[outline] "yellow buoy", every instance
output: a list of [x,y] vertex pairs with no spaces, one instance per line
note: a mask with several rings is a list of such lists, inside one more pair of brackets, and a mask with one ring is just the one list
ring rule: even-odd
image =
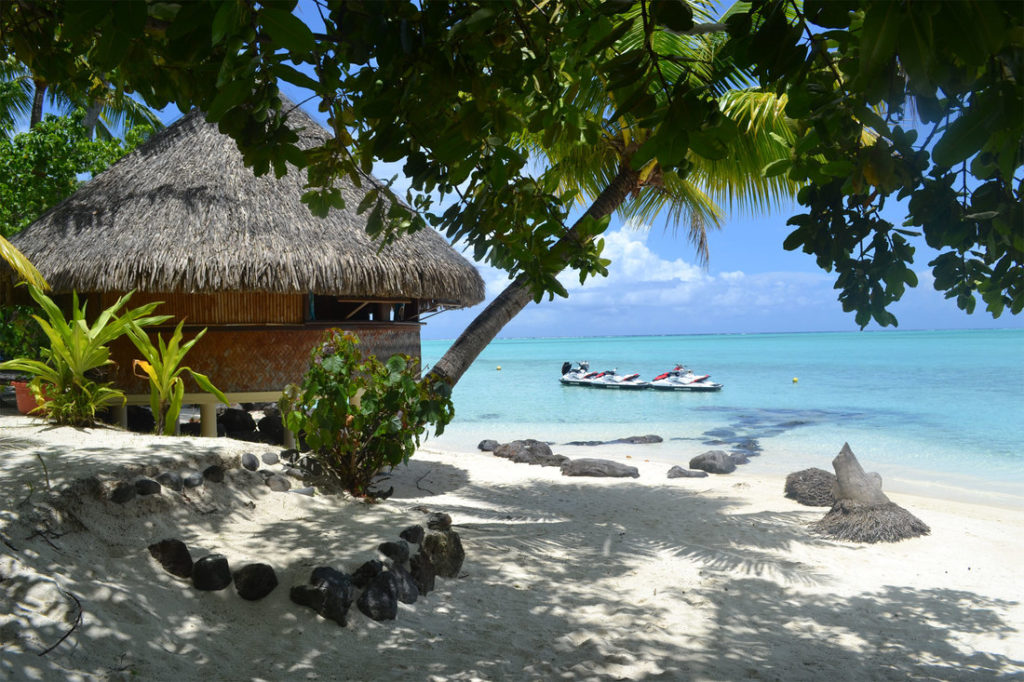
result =
[[799,378],[795,377],[792,379],[792,383],[796,384],[797,382],[798,384],[798,379]]
[[501,371],[502,368],[499,364],[496,368],[497,371]]

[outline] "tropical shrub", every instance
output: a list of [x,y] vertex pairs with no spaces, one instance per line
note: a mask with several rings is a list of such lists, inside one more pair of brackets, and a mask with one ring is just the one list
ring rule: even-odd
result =
[[130,298],[131,293],[124,295],[102,312],[90,326],[86,321],[86,304],[79,305],[77,293],[72,294],[71,320],[66,319],[58,306],[37,287],[28,284],[30,293],[47,318],[32,315],[50,344],[41,350],[41,359],[18,358],[0,363],[0,368],[26,372],[34,376],[28,385],[41,404],[35,412],[61,425],[89,426],[94,423],[97,410],[110,405],[125,402],[124,393],[101,379],[103,367],[112,364],[108,344],[125,333],[131,324],[148,326],[166,321],[171,316],[150,316],[158,302],[149,303],[117,315]]
[[154,433],[174,436],[183,400],[184,384],[181,374],[187,370],[201,389],[214,395],[225,404],[229,402],[226,396],[210,382],[208,377],[180,364],[190,349],[206,332],[205,328],[186,344],[181,344],[183,321],[178,324],[166,345],[161,335],[157,334],[158,345],[154,346],[145,331],[135,321],[128,324],[127,335],[146,360],[135,360],[132,367],[136,375],[148,378],[150,386],[150,405],[155,421]]
[[41,356],[41,350],[47,343],[46,336],[33,319],[34,308],[26,305],[6,305],[0,308],[0,359],[24,358],[38,360]]
[[393,355],[383,364],[373,355],[364,358],[358,347],[358,339],[352,334],[332,328],[312,351],[310,366],[299,385],[288,385],[280,402],[284,424],[291,431],[302,434],[314,460],[322,467],[324,477],[356,495],[372,495],[369,489],[374,477],[384,469],[406,462],[413,454],[429,425],[439,435],[454,416],[450,386],[440,382],[417,382],[418,364],[407,355]]

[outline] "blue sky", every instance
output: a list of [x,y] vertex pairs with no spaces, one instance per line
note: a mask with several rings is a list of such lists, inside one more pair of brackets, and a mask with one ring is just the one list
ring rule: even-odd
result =
[[[857,331],[852,313],[844,313],[833,288],[834,276],[819,269],[811,255],[783,250],[782,243],[791,230],[785,221],[800,208],[794,204],[779,206],[773,214],[728,214],[722,228],[709,234],[710,260],[707,268],[701,267],[681,225],[677,235],[663,217],[650,225],[632,224],[615,215],[605,236],[605,257],[611,259],[608,278],[589,279],[582,287],[574,273],[565,273],[561,279],[571,295],[530,305],[504,328],[499,338],[585,336],[834,331]],[[928,263],[936,254],[920,240],[914,266],[921,283],[891,309],[899,320],[899,329],[1024,328],[1024,317],[1006,314],[994,321],[980,302],[974,314],[969,316],[933,289]],[[507,274],[480,262],[476,264],[486,284],[487,301],[470,309],[445,312],[430,318],[423,330],[423,339],[449,339],[459,335],[476,314],[508,284]],[[401,172],[401,163],[380,165],[375,172],[384,179]],[[886,211],[897,224],[904,218],[897,205]],[[169,123],[181,116],[176,110],[162,112],[162,118]],[[323,117],[309,104],[303,108],[317,120]],[[395,188],[404,191],[405,184],[399,178]],[[299,93],[286,93],[299,100]]]

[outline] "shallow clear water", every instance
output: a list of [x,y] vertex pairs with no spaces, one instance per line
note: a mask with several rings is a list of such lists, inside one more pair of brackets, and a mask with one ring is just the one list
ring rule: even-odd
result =
[[[653,432],[666,440],[658,446],[631,446],[632,455],[678,463],[715,446],[711,441],[756,438],[765,451],[748,469],[779,474],[810,466],[826,467],[846,441],[866,466],[881,472],[889,488],[921,493],[921,483],[985,490],[988,499],[1015,505],[1014,497],[1024,498],[1024,330],[885,332],[496,340],[490,344],[455,389],[456,420],[441,437],[426,445],[469,451],[483,438],[502,440],[531,437],[560,444],[575,440],[605,440]],[[563,361],[589,360],[593,369],[615,368],[650,378],[679,362],[726,385],[721,392],[707,393],[602,390],[563,386],[557,381]],[[423,356],[428,365],[444,354],[448,341],[424,341]],[[625,451],[602,445],[593,454]]]

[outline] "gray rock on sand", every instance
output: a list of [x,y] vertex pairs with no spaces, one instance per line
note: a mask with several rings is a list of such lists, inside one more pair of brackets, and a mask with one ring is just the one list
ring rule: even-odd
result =
[[119,481],[112,489],[109,496],[110,501],[119,504],[124,504],[135,498],[137,493],[135,484],[124,481]]
[[148,549],[152,557],[157,560],[166,571],[179,578],[188,579],[192,576],[193,560],[185,543],[178,539],[171,538],[149,545]]
[[554,455],[547,443],[530,439],[513,441],[509,443],[498,445],[493,451],[493,455],[508,459],[516,463],[524,463],[543,466],[561,466],[568,458],[561,455]]
[[421,551],[410,558],[410,574],[415,582],[420,595],[425,595],[434,590],[435,586],[436,571],[429,557]]
[[198,472],[189,472],[182,478],[183,484],[185,488],[196,488],[204,484],[204,478],[202,474]]
[[309,584],[294,586],[290,591],[290,598],[294,603],[311,608],[323,617],[334,621],[343,627],[347,622],[347,614],[351,604],[355,599],[355,590],[350,576],[330,567],[318,567],[312,572]]
[[410,552],[409,544],[404,539],[397,542],[387,542],[383,543],[378,546],[378,551],[387,557],[397,566],[403,565],[409,560]]
[[420,544],[425,536],[425,532],[422,526],[418,524],[406,528],[400,533],[399,537],[411,544]]
[[284,476],[275,474],[268,477],[265,482],[270,489],[276,492],[287,492],[291,487],[290,481]]
[[270,594],[278,585],[277,577],[272,567],[267,564],[259,563],[247,564],[233,573],[233,577],[237,593],[244,599],[251,601],[255,601],[263,598]]
[[216,483],[221,483],[224,481],[225,471],[223,467],[219,465],[211,465],[205,469],[202,473],[204,480]]
[[491,439],[486,439],[481,441],[478,445],[478,449],[482,451],[486,451],[493,452],[499,445],[498,441]]
[[736,471],[736,464],[730,456],[726,452],[719,450],[712,450],[701,454],[691,459],[688,466],[692,469],[696,469],[716,474],[727,474]]
[[163,472],[157,476],[156,480],[163,486],[177,492],[181,492],[184,488],[184,484],[182,476],[176,472]]
[[567,461],[561,465],[561,473],[565,476],[612,477],[624,477],[639,478],[639,473],[636,467],[609,460],[586,458],[581,458]]
[[261,459],[264,464],[269,465],[273,465],[277,464],[280,460],[279,455],[273,452],[266,452],[261,455]]
[[134,484],[136,493],[141,496],[151,495],[160,493],[162,488],[161,484],[157,481],[150,478],[143,477],[136,480]]
[[424,538],[420,551],[430,560],[436,574],[443,577],[457,578],[465,558],[465,554],[459,534],[450,530],[441,532],[431,533]]
[[671,479],[680,478],[699,478],[708,477],[708,473],[705,471],[697,471],[684,468],[677,465],[671,467],[667,474],[667,478]]
[[241,466],[247,470],[255,472],[259,467],[259,460],[252,452],[246,452],[241,457]]
[[360,611],[370,618],[377,621],[394,620],[397,615],[398,591],[396,576],[391,571],[385,571],[376,576],[356,602]]
[[361,589],[367,587],[377,575],[383,571],[383,563],[378,560],[374,559],[363,563],[352,575],[351,578],[352,584],[356,587]]
[[419,596],[419,590],[415,580],[410,573],[400,566],[395,565],[388,571],[392,574],[396,589],[396,596],[399,601],[406,604],[412,604],[416,602]]
[[433,512],[428,515],[427,523],[427,527],[432,530],[437,530],[444,531],[451,528],[452,522],[450,515],[442,512]]
[[214,554],[203,557],[195,562],[192,569],[192,580],[194,588],[204,591],[217,591],[225,588],[232,583],[232,577],[227,558],[219,554]]

